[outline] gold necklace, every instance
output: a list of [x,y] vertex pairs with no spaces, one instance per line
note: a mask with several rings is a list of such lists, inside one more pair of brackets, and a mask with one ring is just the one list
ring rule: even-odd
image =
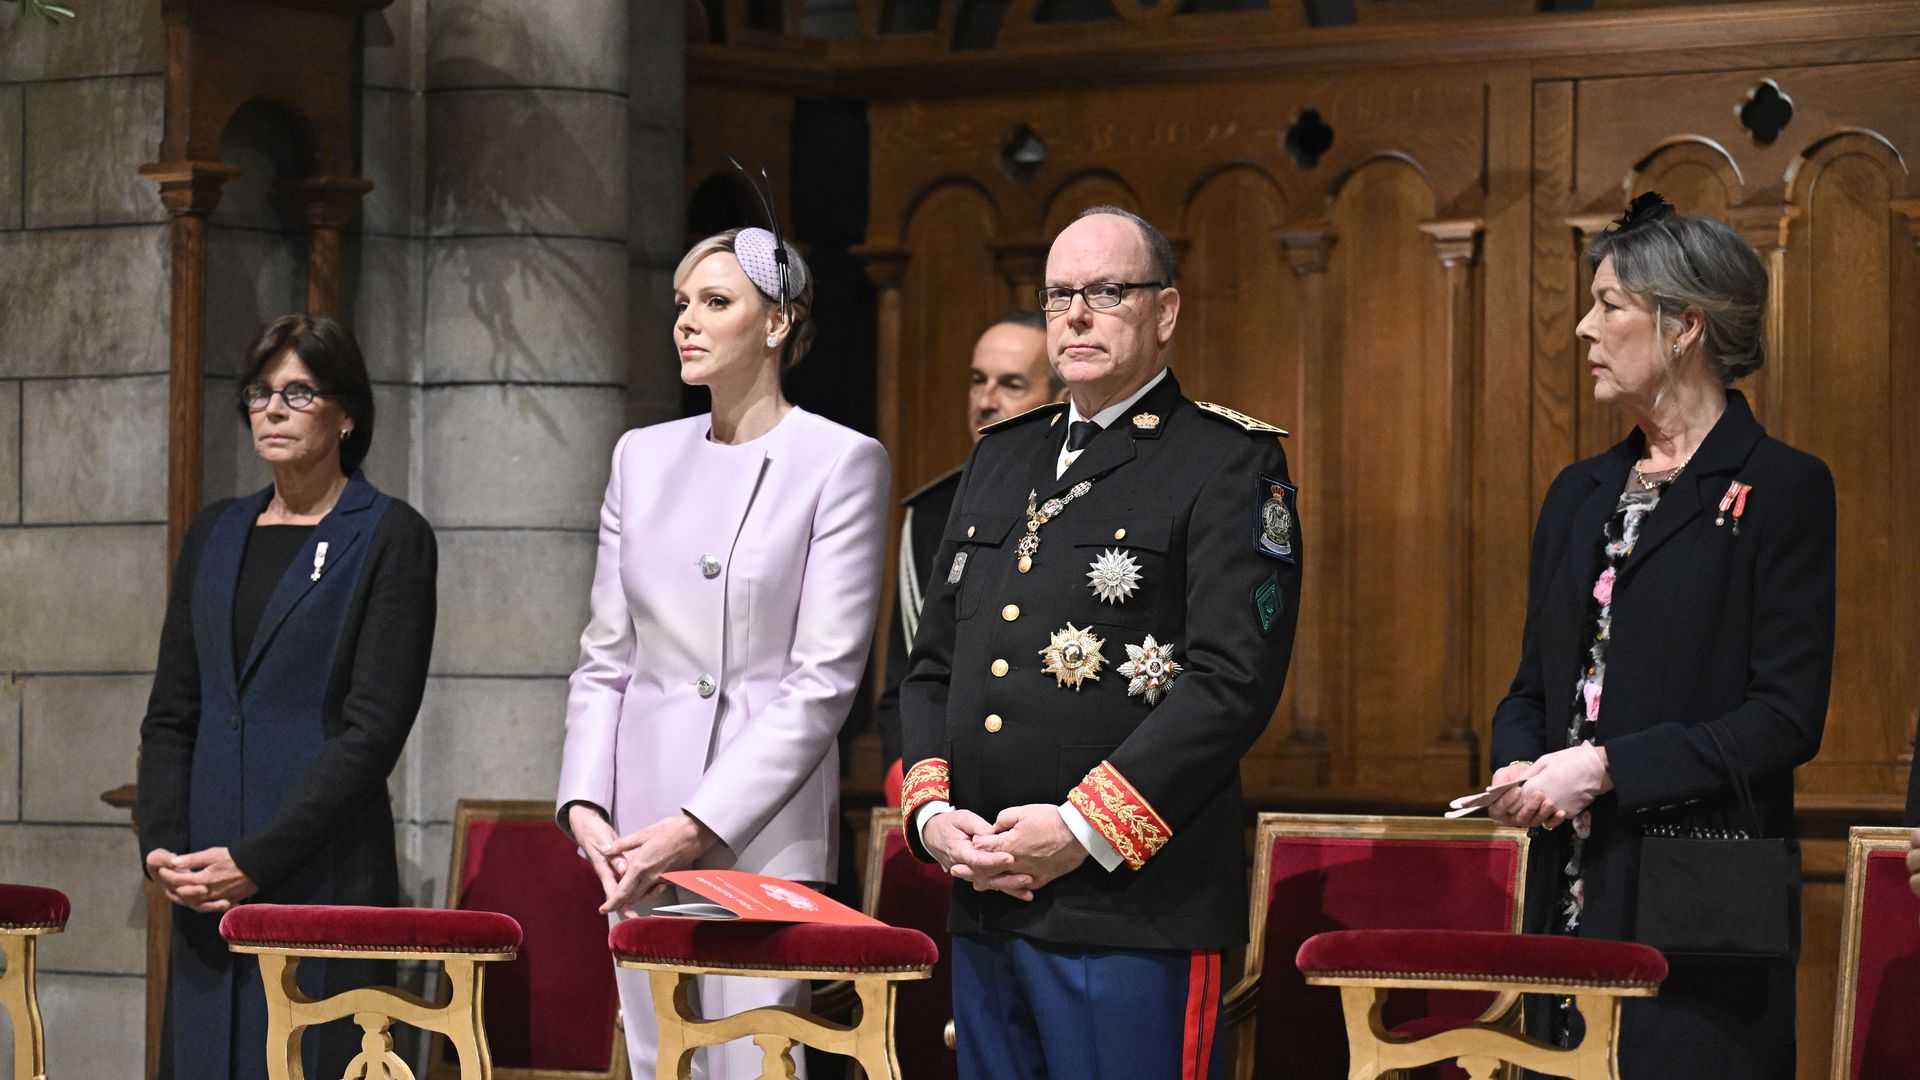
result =
[[1670,484],[1678,478],[1690,462],[1699,447],[1696,445],[1695,450],[1677,466],[1669,470],[1656,471],[1656,475],[1665,474],[1661,480],[1649,480],[1647,474],[1643,472],[1638,461],[1633,465],[1633,473],[1643,491],[1651,491],[1664,484]]

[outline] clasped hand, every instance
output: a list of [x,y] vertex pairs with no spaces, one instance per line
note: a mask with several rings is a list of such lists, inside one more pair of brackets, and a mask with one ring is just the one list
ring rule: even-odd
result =
[[1525,782],[1488,807],[1488,816],[1499,823],[1524,828],[1543,826],[1550,829],[1585,810],[1595,798],[1613,788],[1606,751],[1587,742],[1547,754],[1533,763],[1508,765],[1493,774],[1492,786],[1518,780]]
[[953,877],[971,883],[976,891],[1000,891],[1023,901],[1032,901],[1035,891],[1077,868],[1089,855],[1065,824],[1056,805],[1030,804],[1005,808],[991,825],[973,811],[957,810],[937,814],[927,822],[921,838],[938,861]]
[[150,876],[162,886],[170,902],[204,914],[219,914],[256,893],[258,888],[234,862],[227,847],[222,846],[179,855],[165,849],[155,849],[146,856],[146,865]]
[[591,806],[578,802],[569,808],[569,825],[601,884],[606,898],[599,909],[603,914],[617,912],[628,918],[637,915],[634,905],[660,894],[668,884],[660,874],[687,868],[718,841],[717,834],[684,810],[627,835],[618,837],[611,825]]

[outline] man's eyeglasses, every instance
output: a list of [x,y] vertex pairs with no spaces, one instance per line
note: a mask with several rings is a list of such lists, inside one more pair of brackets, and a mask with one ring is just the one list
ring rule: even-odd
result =
[[239,397],[249,411],[256,412],[266,410],[274,394],[279,394],[288,408],[297,411],[306,410],[316,398],[328,396],[313,386],[303,381],[294,381],[278,391],[260,382],[247,383],[239,389]]
[[1047,286],[1036,290],[1035,294],[1046,312],[1063,312],[1069,309],[1075,296],[1080,295],[1089,307],[1095,309],[1110,309],[1121,304],[1127,290],[1166,287],[1161,281],[1133,282],[1096,282],[1077,289],[1063,286]]

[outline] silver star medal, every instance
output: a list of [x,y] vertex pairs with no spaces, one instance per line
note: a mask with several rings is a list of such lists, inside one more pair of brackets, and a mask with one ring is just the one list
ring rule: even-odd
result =
[[1152,635],[1147,635],[1142,645],[1124,645],[1129,658],[1116,669],[1119,673],[1130,678],[1127,696],[1143,696],[1149,705],[1157,704],[1175,678],[1184,668],[1173,660],[1174,647],[1170,644],[1163,645],[1156,642]]
[[1088,576],[1093,593],[1105,603],[1118,604],[1130,598],[1141,578],[1139,564],[1128,554],[1116,549],[1108,549],[1092,562]]

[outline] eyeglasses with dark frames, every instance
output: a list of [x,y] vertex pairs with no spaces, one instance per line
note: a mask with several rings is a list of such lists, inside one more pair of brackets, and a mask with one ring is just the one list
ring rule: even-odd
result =
[[1054,313],[1063,312],[1069,309],[1075,296],[1082,297],[1090,309],[1111,309],[1121,304],[1126,293],[1132,289],[1165,288],[1165,282],[1149,281],[1145,282],[1094,282],[1080,288],[1071,288],[1063,286],[1048,286],[1037,289],[1035,293],[1044,311]]
[[274,394],[280,395],[288,408],[295,411],[302,411],[308,408],[316,398],[322,398],[330,395],[303,381],[294,381],[277,390],[259,382],[248,383],[239,388],[238,395],[250,413],[266,410]]

